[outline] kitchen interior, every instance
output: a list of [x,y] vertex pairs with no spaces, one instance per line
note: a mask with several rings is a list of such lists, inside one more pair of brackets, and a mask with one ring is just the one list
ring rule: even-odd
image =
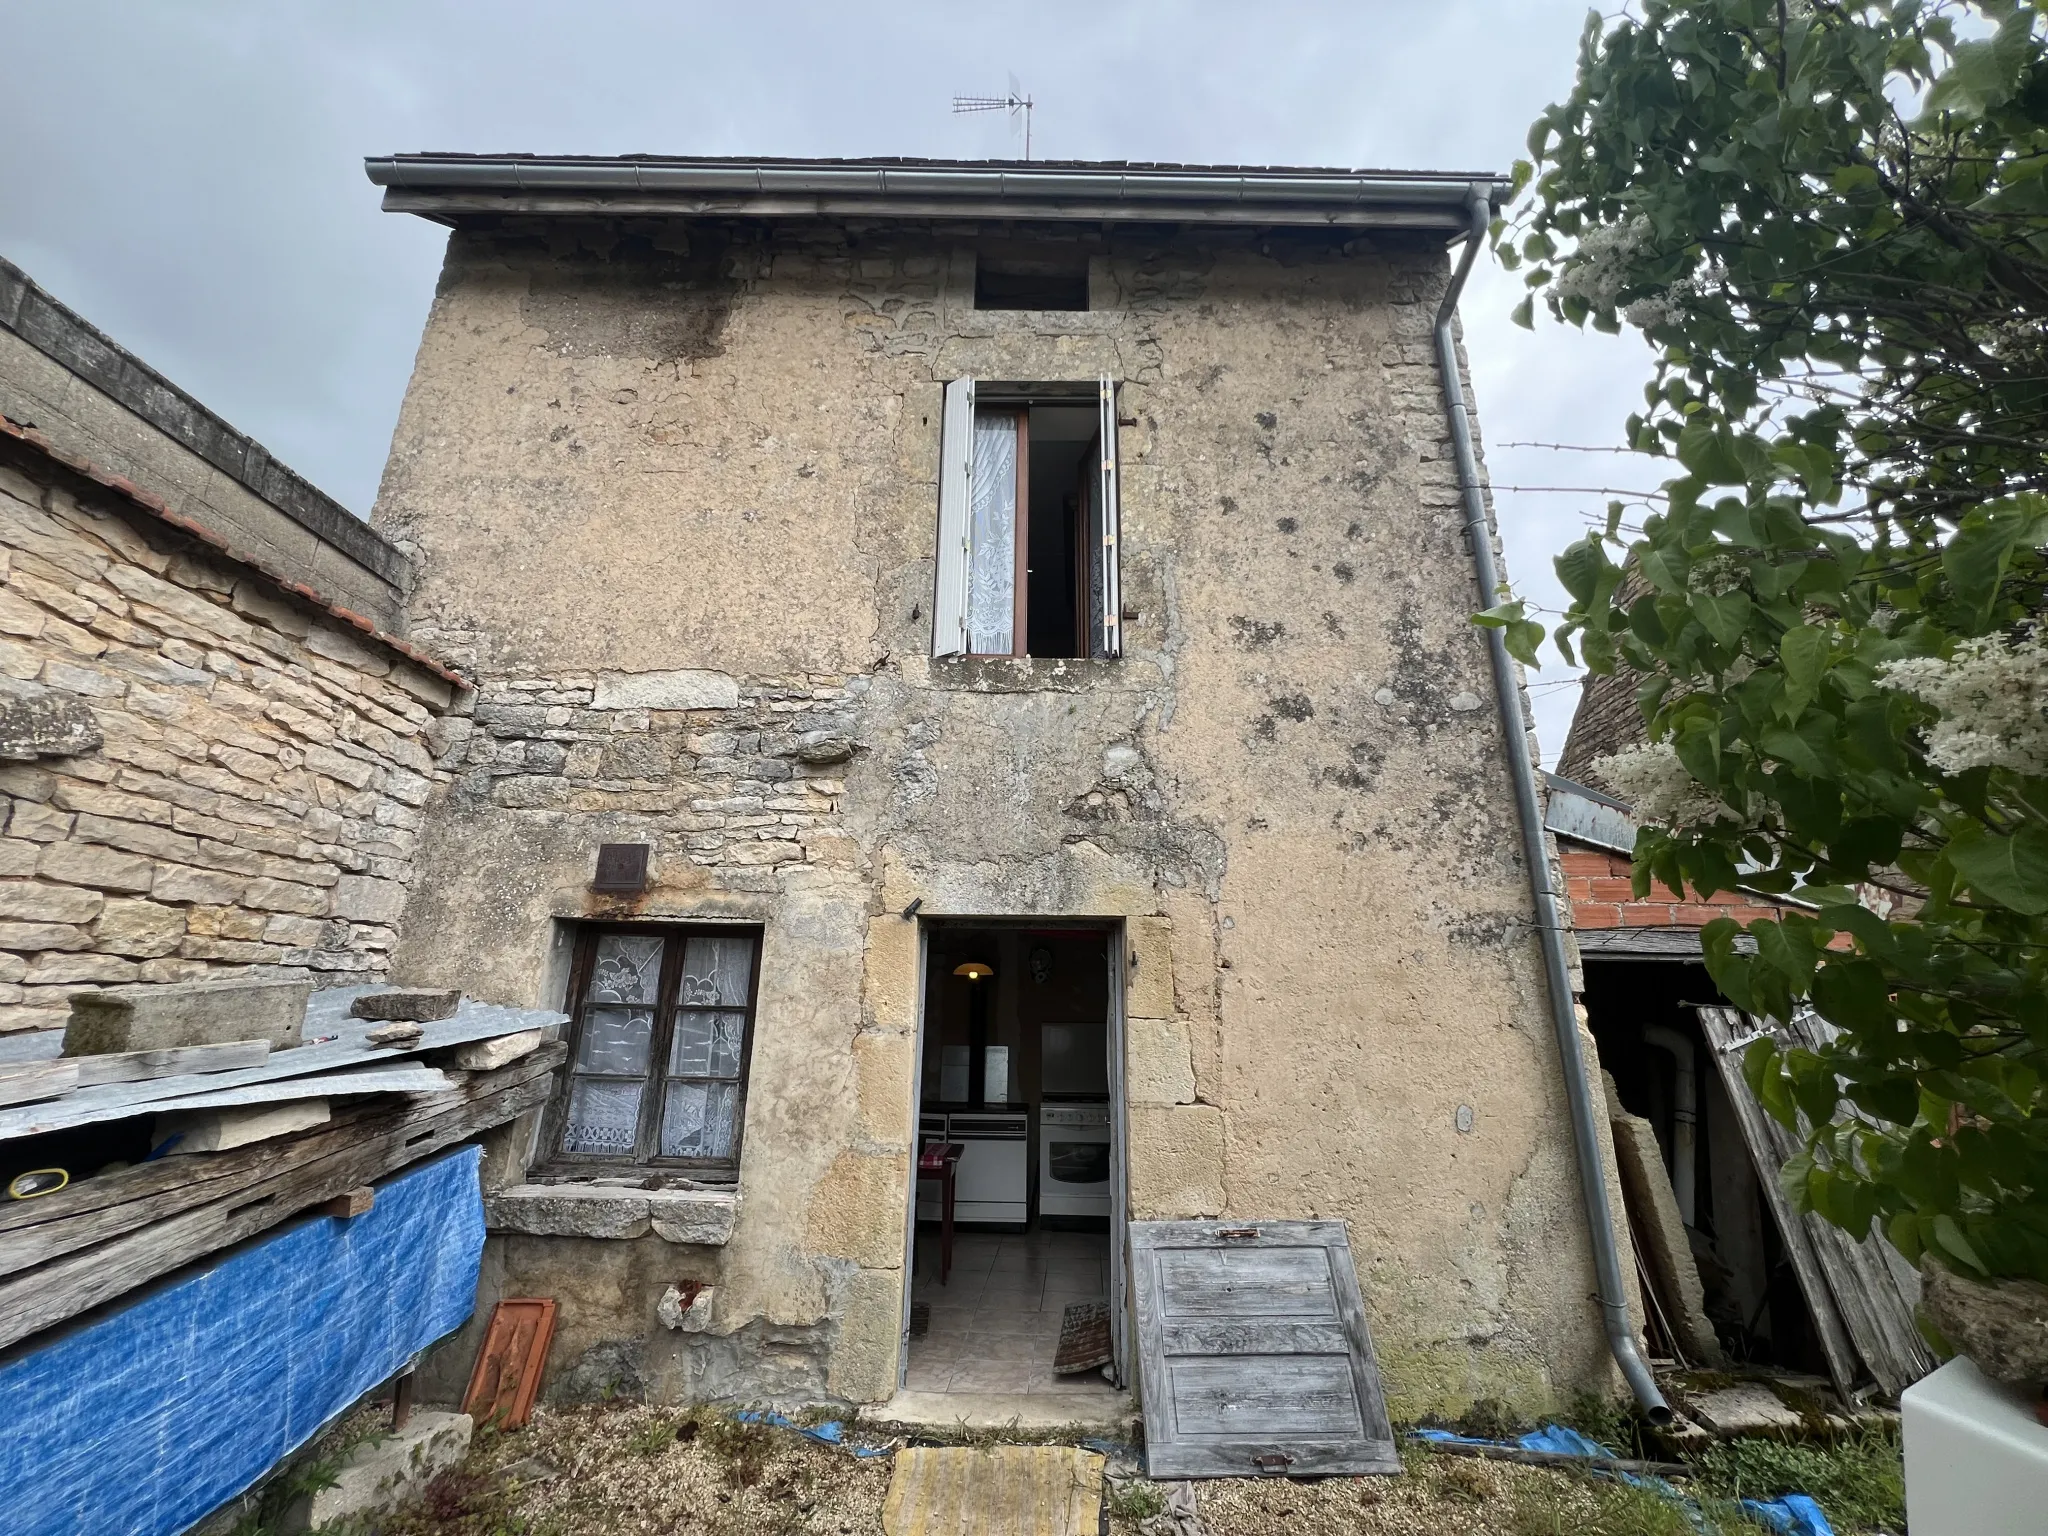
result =
[[[1110,929],[1103,927],[933,924],[927,949],[925,1047],[920,1080],[920,1153],[907,1390],[983,1394],[1113,1393],[1109,1319],[1114,1144],[1110,1106]],[[946,1263],[943,1202],[945,1161],[951,1161],[954,1211],[950,1263]]]

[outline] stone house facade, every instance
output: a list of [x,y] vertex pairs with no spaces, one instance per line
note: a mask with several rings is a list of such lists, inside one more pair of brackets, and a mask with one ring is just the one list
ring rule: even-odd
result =
[[[7,814],[0,840],[0,1037],[64,1026],[72,993],[104,984],[183,981],[248,973],[308,976],[325,985],[379,980],[387,971],[435,769],[429,742],[461,679],[448,667],[401,641],[348,604],[394,616],[404,558],[338,507],[305,512],[314,490],[45,294],[16,269],[0,263],[0,776]],[[331,542],[319,531],[322,519],[350,524]]]
[[[1472,587],[1431,331],[1467,179],[1211,174],[1068,166],[1059,192],[1011,167],[407,156],[370,163],[390,208],[449,224],[449,245],[373,519],[413,566],[406,633],[475,681],[442,724],[394,964],[404,979],[583,1018],[557,1109],[526,1129],[524,1180],[493,1199],[483,1294],[558,1298],[550,1390],[881,1402],[904,1382],[908,1237],[921,1100],[999,1101],[996,1058],[941,1090],[934,1021],[977,981],[965,944],[983,944],[1000,979],[1084,933],[1106,956],[1116,1221],[1181,1217],[1346,1219],[1393,1412],[1410,1417],[1496,1396],[1532,1412],[1610,1382],[1544,981]],[[969,430],[976,467],[988,452],[1083,451],[1060,551],[1023,545],[990,619],[946,521]],[[735,1077],[679,1069],[696,1009],[727,1009]],[[622,957],[725,943],[742,956],[729,992],[686,959],[618,972]],[[458,1390],[473,1338],[444,1353],[439,1388]],[[643,1107],[609,1128],[594,1104],[614,1090]],[[1021,569],[1067,594],[1027,612]],[[640,1030],[607,1068],[600,1029]]]

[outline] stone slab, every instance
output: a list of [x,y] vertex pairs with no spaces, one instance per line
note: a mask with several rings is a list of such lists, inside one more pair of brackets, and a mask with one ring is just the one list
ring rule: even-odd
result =
[[539,1047],[545,1038],[546,1030],[537,1028],[480,1041],[475,1041],[456,1047],[452,1054],[452,1064],[461,1069],[481,1071],[494,1070],[521,1058]]
[[171,1152],[180,1155],[222,1151],[306,1130],[329,1121],[330,1113],[326,1099],[312,1099],[273,1105],[200,1111],[159,1117],[152,1140],[153,1151],[175,1136],[180,1138]]
[[65,1055],[98,1055],[262,1039],[277,1051],[300,1045],[306,1007],[314,988],[309,981],[233,981],[121,986],[74,994],[65,1039]]
[[419,1495],[434,1477],[463,1460],[473,1435],[473,1421],[467,1414],[416,1410],[403,1430],[358,1445],[337,1469],[334,1483],[294,1502],[281,1524],[284,1531],[299,1532],[374,1526],[376,1519]]
[[1785,1403],[1766,1383],[1742,1382],[1689,1397],[1687,1409],[1704,1427],[1718,1435],[1801,1433],[1808,1427],[1804,1417]]
[[462,993],[451,990],[424,991],[414,990],[395,990],[365,994],[355,999],[350,1008],[351,1017],[381,1021],[434,1021],[452,1017],[459,1007]]
[[629,1240],[656,1232],[670,1242],[717,1246],[730,1241],[738,1197],[726,1192],[646,1192],[588,1185],[517,1185],[489,1197],[484,1201],[488,1228],[531,1235]]
[[598,675],[594,692],[594,706],[601,710],[638,708],[670,710],[731,709],[739,705],[738,681],[729,674],[714,671],[682,670],[632,673],[609,672]]
[[927,1391],[899,1391],[886,1402],[861,1406],[857,1414],[862,1421],[913,1428],[1043,1430],[1075,1426],[1108,1431],[1111,1438],[1130,1439],[1136,1432],[1138,1413],[1129,1394],[1105,1387],[1100,1391],[1065,1390],[1057,1393],[1022,1394]]
[[1102,1522],[1104,1456],[1071,1446],[999,1445],[984,1447],[921,1447],[898,1450],[882,1513],[884,1536],[954,1536],[967,1531],[982,1536],[1095,1536]]
[[71,757],[95,751],[104,743],[101,729],[87,701],[32,683],[0,678],[0,760],[33,760],[40,757]]
[[738,1200],[736,1194],[721,1192],[655,1192],[648,1195],[648,1207],[654,1233],[670,1243],[721,1246],[729,1241],[736,1218]]
[[1667,1319],[1688,1359],[1695,1364],[1718,1365],[1725,1359],[1707,1314],[1702,1283],[1654,1128],[1649,1121],[1615,1109],[1610,1101],[1612,1135],[1628,1210],[1647,1250],[1644,1257],[1658,1284],[1659,1297],[1672,1312]]

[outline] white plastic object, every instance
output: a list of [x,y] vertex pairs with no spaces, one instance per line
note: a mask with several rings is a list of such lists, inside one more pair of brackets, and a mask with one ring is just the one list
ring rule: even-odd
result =
[[2036,1421],[2028,1395],[1984,1375],[1972,1362],[1959,1356],[1906,1390],[1901,1396],[1909,1530],[1913,1536],[2037,1536],[2048,1524],[2048,1427]]

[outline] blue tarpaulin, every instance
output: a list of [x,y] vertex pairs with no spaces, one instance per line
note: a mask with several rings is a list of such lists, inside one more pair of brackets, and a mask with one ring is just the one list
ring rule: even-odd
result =
[[373,1209],[351,1220],[319,1216],[202,1265],[0,1369],[0,1522],[12,1536],[175,1536],[250,1485],[338,1414],[472,1314],[484,1235],[476,1148],[468,1146],[379,1185]]

